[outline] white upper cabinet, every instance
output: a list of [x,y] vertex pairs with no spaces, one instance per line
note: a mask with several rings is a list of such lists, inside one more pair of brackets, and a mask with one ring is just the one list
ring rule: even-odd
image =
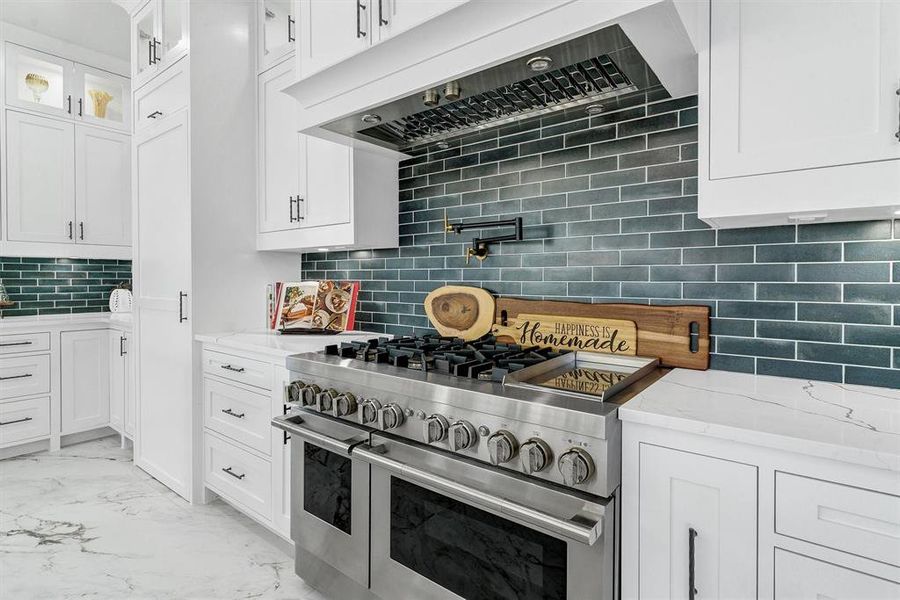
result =
[[900,2],[888,0],[863,2],[839,2],[751,1],[711,3],[710,96],[715,100],[710,109],[710,177],[714,179],[900,158],[900,140],[897,135],[900,80]]
[[373,20],[376,26],[373,30],[377,31],[377,40],[382,40],[416,26],[449,10],[465,3],[469,0],[371,0],[374,6],[373,11]]
[[185,0],[151,0],[132,17],[132,77],[134,88],[139,87],[174,63],[188,52],[189,44],[188,19],[189,2]]
[[74,74],[72,61],[67,60],[6,42],[6,105],[57,116],[70,117],[73,113]]
[[[353,151],[349,146],[313,137],[307,137],[305,141],[306,147],[305,177],[307,196],[300,203],[302,210],[301,227],[312,228],[349,223],[351,218],[351,199],[353,191]],[[372,195],[372,202],[377,199]]]
[[129,246],[131,239],[131,137],[123,134],[78,125],[75,130],[76,214],[78,243]]
[[129,79],[83,65],[75,63],[74,91],[73,112],[82,122],[126,131],[130,131],[131,121],[131,92]]
[[756,559],[757,533],[757,471],[756,467],[642,443],[640,450],[639,498],[629,500],[639,502],[639,598],[646,599],[695,597],[688,593],[692,583],[697,598],[716,599],[753,598],[757,596],[757,563]]
[[900,3],[892,0],[857,2],[738,1],[709,3],[708,42],[701,52],[699,216],[717,227],[733,227],[800,222],[890,218],[900,204]]
[[340,61],[370,46],[372,39],[372,32],[370,18],[372,0],[299,0],[299,40],[301,56],[298,63],[304,77]]
[[258,32],[260,52],[259,57],[259,72],[264,71],[274,65],[294,51],[297,30],[294,0],[258,0]]
[[74,123],[11,111],[6,112],[7,239],[11,241],[44,242],[71,242],[74,238],[75,186]]

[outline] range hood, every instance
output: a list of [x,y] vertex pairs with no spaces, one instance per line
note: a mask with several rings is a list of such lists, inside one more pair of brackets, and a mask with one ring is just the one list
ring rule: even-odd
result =
[[614,25],[456,79],[377,107],[325,124],[323,129],[402,152],[423,144],[429,144],[475,131],[582,105],[592,114],[614,109],[623,97],[649,92],[659,92],[659,98],[667,96],[655,74],[619,26]]

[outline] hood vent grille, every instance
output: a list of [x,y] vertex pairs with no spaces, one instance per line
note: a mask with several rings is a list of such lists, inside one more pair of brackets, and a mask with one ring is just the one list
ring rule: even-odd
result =
[[639,90],[608,55],[604,54],[596,57],[491,90],[362,130],[364,134],[402,148],[497,125],[597,101],[606,98]]

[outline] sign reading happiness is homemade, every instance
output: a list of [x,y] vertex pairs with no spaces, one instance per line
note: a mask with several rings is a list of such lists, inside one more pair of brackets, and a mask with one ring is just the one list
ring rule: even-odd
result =
[[507,337],[524,346],[534,346],[547,347],[557,350],[578,350],[616,354],[635,355],[637,350],[637,330],[634,321],[559,316],[555,315],[519,314],[516,318],[508,320],[506,325],[496,324],[491,332],[498,337]]

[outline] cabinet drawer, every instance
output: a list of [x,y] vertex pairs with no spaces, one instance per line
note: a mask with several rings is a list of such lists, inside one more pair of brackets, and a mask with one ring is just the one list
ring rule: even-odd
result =
[[271,463],[208,432],[204,434],[204,481],[207,486],[224,497],[250,510],[267,520],[271,520],[272,496]]
[[775,548],[775,600],[819,600],[827,598],[833,600],[881,600],[900,597],[900,584],[777,548]]
[[900,567],[900,497],[845,485],[781,472],[776,472],[776,533],[792,537]]
[[251,391],[210,378],[204,378],[204,422],[205,426],[236,441],[243,443],[266,454],[271,454],[271,401],[268,395]]
[[143,130],[181,110],[188,107],[189,99],[189,75],[186,60],[172,67],[155,79],[152,83],[136,92],[135,97],[134,125],[135,132]]
[[48,351],[50,348],[50,334],[47,332],[33,333],[18,334],[0,335],[0,355],[29,352],[42,351]]
[[208,350],[203,351],[203,369],[205,373],[269,390],[272,385],[272,366],[268,363]]
[[16,444],[48,437],[50,433],[50,397],[43,397],[9,402],[0,404],[0,449]]
[[44,354],[31,356],[8,356],[0,357],[0,400],[30,395],[50,393],[50,354]]

